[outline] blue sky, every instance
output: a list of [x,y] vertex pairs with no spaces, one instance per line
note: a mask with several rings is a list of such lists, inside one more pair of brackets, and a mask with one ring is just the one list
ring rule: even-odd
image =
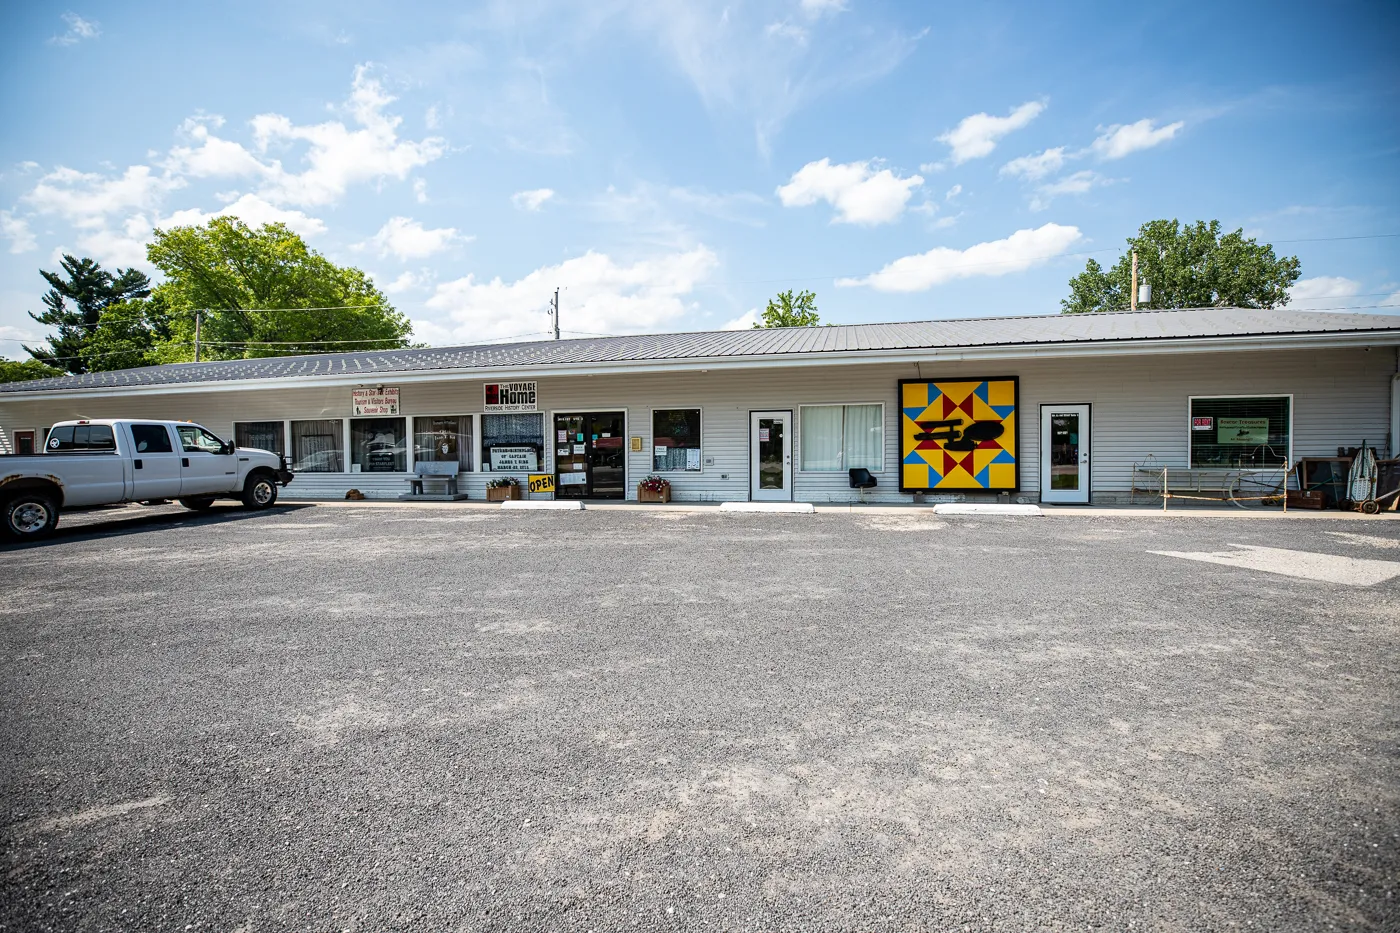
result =
[[62,251],[142,268],[149,230],[233,212],[251,222],[284,219],[333,260],[367,269],[427,342],[441,345],[543,332],[552,289],[561,286],[565,332],[614,334],[741,325],[779,289],[813,289],[824,320],[840,323],[1054,312],[1088,253],[1107,266],[1139,223],[1161,217],[1222,220],[1303,259],[1294,307],[1400,305],[1400,237],[1400,206],[1400,7],[1393,3],[942,4],[831,0],[692,2],[317,3],[237,3],[8,4],[3,14],[0,167],[0,333],[0,355],[21,355],[16,339],[43,336],[29,317]]

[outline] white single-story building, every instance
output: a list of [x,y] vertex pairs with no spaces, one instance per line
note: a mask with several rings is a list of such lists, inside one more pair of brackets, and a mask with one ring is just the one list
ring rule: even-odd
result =
[[0,385],[0,454],[37,450],[55,422],[88,417],[193,420],[243,446],[267,448],[285,456],[298,477],[282,494],[288,498],[343,498],[352,487],[371,498],[397,498],[419,463],[457,464],[461,489],[472,499],[483,499],[487,482],[508,473],[564,497],[636,499],[638,481],[653,474],[669,480],[673,500],[909,501],[916,496],[1075,502],[1122,501],[1143,479],[1141,465],[1188,471],[1272,468],[1366,444],[1394,457],[1400,432],[1400,315],[1225,308],[992,318],[762,330],[683,333],[175,364]]

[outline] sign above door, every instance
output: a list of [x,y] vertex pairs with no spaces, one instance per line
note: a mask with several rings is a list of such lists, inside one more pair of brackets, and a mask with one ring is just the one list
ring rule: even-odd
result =
[[490,383],[484,384],[484,400],[483,411],[487,413],[528,412],[538,411],[537,400],[537,381],[522,382]]
[[372,388],[356,388],[352,390],[352,408],[354,417],[396,415],[400,414],[399,403],[399,387],[380,386]]

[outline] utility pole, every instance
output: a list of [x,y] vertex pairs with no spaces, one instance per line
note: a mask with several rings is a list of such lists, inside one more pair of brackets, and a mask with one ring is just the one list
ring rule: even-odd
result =
[[1132,250],[1132,257],[1131,301],[1131,310],[1136,311],[1138,302],[1138,258],[1136,250]]
[[201,326],[202,312],[196,309],[195,316],[194,362],[199,362],[201,348],[200,344],[201,334]]
[[553,339],[560,340],[559,296],[560,289],[556,288],[552,305]]

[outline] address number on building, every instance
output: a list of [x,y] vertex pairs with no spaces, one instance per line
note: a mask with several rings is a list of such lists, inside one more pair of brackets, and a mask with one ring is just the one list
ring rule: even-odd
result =
[[555,479],[553,474],[529,474],[528,479],[528,491],[531,493],[542,493],[553,492],[555,488]]

